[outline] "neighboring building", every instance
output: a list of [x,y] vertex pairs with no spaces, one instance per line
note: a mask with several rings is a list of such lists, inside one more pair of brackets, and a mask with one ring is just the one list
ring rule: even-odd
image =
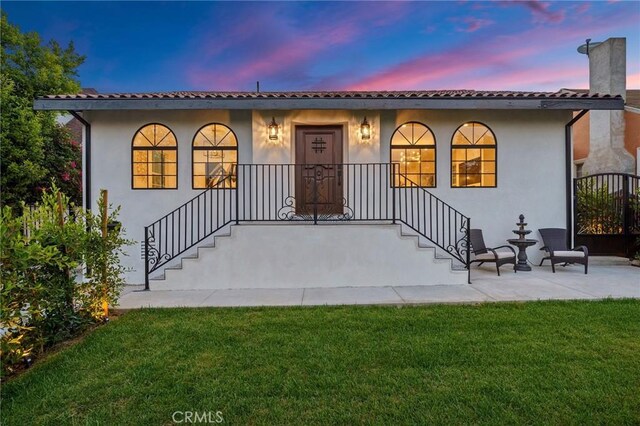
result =
[[611,38],[601,43],[594,43],[591,49],[587,44],[587,52],[589,63],[589,90],[562,89],[568,93],[587,93],[594,94],[603,93],[624,97],[626,105],[624,111],[593,111],[582,117],[574,126],[574,163],[576,167],[575,174],[579,176],[603,173],[638,173],[638,150],[640,146],[640,115],[638,90],[626,90],[626,38]]
[[[95,208],[100,188],[109,189],[109,202],[122,206],[120,218],[130,237],[148,246],[129,247],[122,263],[131,269],[126,278],[129,283],[144,283],[146,266],[152,278],[164,278],[165,267],[176,264],[183,269],[166,271],[166,280],[151,281],[150,289],[257,287],[261,288],[456,284],[467,282],[467,228],[482,228],[488,246],[505,245],[522,213],[534,238],[540,239],[535,230],[546,227],[570,227],[571,195],[571,142],[566,131],[576,110],[623,110],[623,98],[592,94],[453,91],[417,91],[413,92],[305,92],[233,93],[185,92],[134,94],[90,94],[46,96],[35,101],[35,109],[73,111],[86,121],[88,141],[84,144],[87,169],[85,175],[90,207]],[[533,263],[540,260],[539,244],[527,250]]]
[[[57,118],[57,122],[61,125],[65,126],[69,131],[71,135],[71,140],[81,144],[83,140],[83,124],[76,118],[72,115],[68,113],[61,113]],[[82,88],[80,93],[85,94],[96,94],[98,93],[95,89],[91,88]]]
[[[623,118],[625,123],[624,128],[624,148],[634,159],[635,165],[635,169],[630,171],[631,173],[640,174],[640,90],[636,89],[628,89],[626,92],[626,99]],[[589,118],[589,113],[588,113],[573,125],[573,152],[575,168],[575,172],[577,177],[583,176],[583,166],[589,154],[590,143]],[[590,91],[583,89],[563,89],[575,93],[587,93]]]
[[589,43],[579,48],[579,52],[587,54],[589,62],[589,90],[563,89],[561,93],[574,94],[592,94],[604,93],[620,96],[625,100],[624,110],[608,111],[582,111],[574,113],[573,142],[575,207],[574,212],[574,244],[588,246],[590,254],[634,257],[640,248],[640,212],[637,208],[637,200],[640,190],[640,179],[637,175],[640,171],[640,90],[626,90],[626,40],[622,38],[610,38],[603,42]]

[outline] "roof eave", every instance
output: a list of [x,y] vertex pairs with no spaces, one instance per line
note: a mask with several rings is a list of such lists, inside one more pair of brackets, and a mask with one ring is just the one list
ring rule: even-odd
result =
[[441,97],[437,98],[386,98],[382,99],[342,98],[270,98],[218,99],[214,98],[182,99],[145,98],[141,99],[59,99],[39,98],[34,101],[34,110],[74,110],[78,111],[99,110],[193,110],[200,109],[261,110],[330,109],[364,110],[427,109],[433,110],[490,109],[539,110],[624,110],[624,102],[622,98],[486,98],[479,97],[467,98],[457,97],[448,98]]

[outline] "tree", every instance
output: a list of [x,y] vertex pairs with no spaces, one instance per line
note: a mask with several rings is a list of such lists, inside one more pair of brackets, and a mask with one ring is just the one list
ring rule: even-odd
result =
[[3,205],[16,206],[22,201],[31,203],[40,198],[40,192],[55,183],[78,205],[81,201],[81,155],[78,141],[71,141],[69,132],[56,122],[57,112],[33,111],[33,101],[36,97],[50,94],[79,93],[80,85],[77,79],[77,69],[84,61],[84,57],[76,53],[72,42],[64,49],[54,40],[44,44],[37,33],[23,33],[8,21],[6,14],[2,11],[0,32],[1,56],[0,83],[1,87],[0,134],[0,152],[1,166],[0,187]]

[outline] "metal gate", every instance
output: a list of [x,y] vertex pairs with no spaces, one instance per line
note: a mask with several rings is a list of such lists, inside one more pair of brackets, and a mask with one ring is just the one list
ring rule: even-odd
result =
[[614,255],[632,258],[640,246],[640,176],[620,173],[602,173],[574,179],[574,221],[575,245],[586,245],[590,254],[599,255]]

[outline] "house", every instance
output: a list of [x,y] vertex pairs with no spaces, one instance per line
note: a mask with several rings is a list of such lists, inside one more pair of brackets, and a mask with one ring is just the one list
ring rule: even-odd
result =
[[[120,219],[129,236],[141,244],[130,248],[122,263],[130,269],[126,278],[129,283],[147,283],[149,289],[316,287],[457,284],[469,282],[468,228],[482,228],[489,246],[505,245],[522,213],[531,229],[546,227],[571,227],[571,131],[574,110],[623,110],[623,98],[602,94],[458,91],[370,92],[251,92],[233,93],[195,92],[53,95],[35,99],[35,109],[68,111],[85,124],[85,182],[87,207],[95,209],[100,188],[109,189],[109,201],[122,207]],[[531,261],[540,261],[539,244],[528,249]]]

